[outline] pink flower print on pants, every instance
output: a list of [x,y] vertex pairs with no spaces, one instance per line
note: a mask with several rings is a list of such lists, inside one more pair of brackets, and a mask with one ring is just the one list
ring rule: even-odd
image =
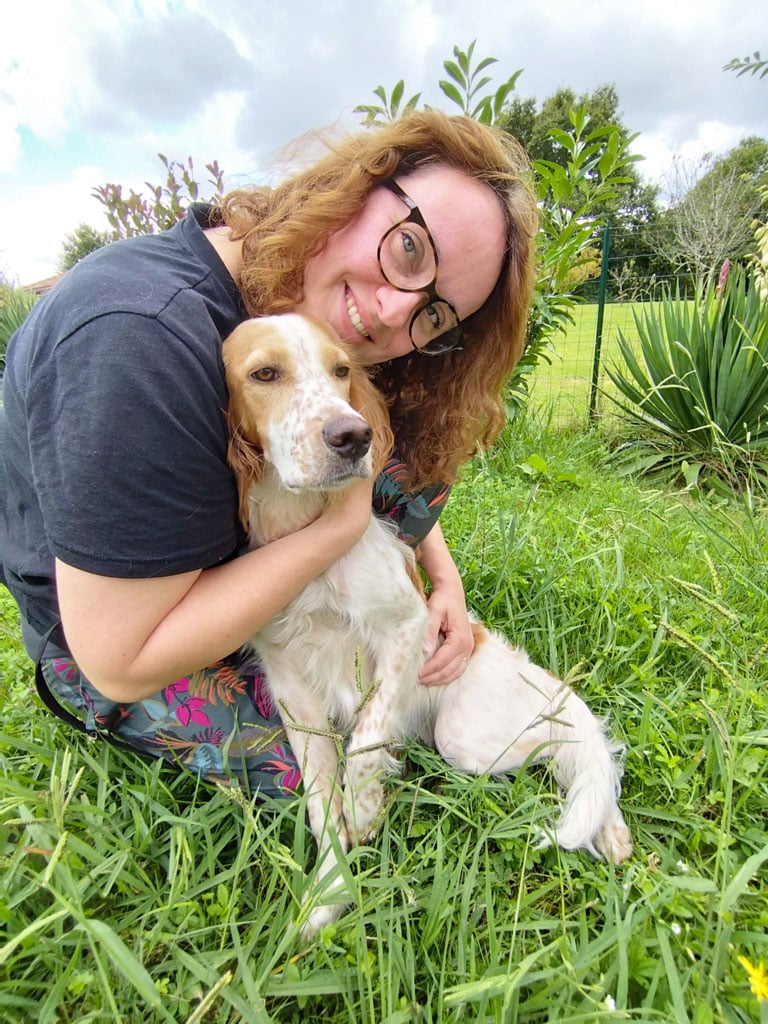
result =
[[205,699],[198,697],[187,697],[185,701],[182,695],[188,693],[189,687],[189,678],[184,678],[173,683],[164,689],[164,696],[169,708],[176,704],[174,709],[177,720],[182,726],[186,726],[191,722],[198,725],[209,726],[211,722],[209,717],[199,709],[206,705]]

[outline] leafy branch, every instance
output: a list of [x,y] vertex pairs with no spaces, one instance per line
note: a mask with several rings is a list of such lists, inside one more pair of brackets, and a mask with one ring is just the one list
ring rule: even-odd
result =
[[738,77],[748,73],[764,78],[768,73],[768,60],[762,60],[759,50],[755,52],[752,56],[748,56],[742,59],[735,58],[724,65],[723,70],[731,71],[735,71]]
[[[475,99],[479,93],[492,79],[482,71],[498,62],[496,58],[488,57],[483,59],[473,69],[472,61],[476,40],[464,51],[455,45],[452,52],[455,59],[443,61],[443,66],[451,81],[444,79],[439,82],[442,92],[467,115],[485,124],[494,124],[500,120],[506,103],[522,70],[518,70],[492,93]],[[413,94],[404,105],[405,84],[402,78],[397,82],[389,96],[384,86],[380,85],[373,90],[374,94],[381,102],[377,104],[362,104],[355,107],[353,112],[363,114],[365,127],[379,126],[393,121],[417,108],[422,93]]]
[[495,124],[500,118],[509,95],[513,90],[523,69],[519,69],[491,95],[484,95],[473,107],[473,102],[478,93],[492,80],[489,76],[479,77],[484,70],[497,62],[496,58],[486,57],[472,70],[471,63],[476,40],[474,40],[464,53],[458,46],[454,46],[453,53],[456,60],[444,60],[444,69],[453,81],[440,80],[439,85],[444,94],[461,108],[463,113],[485,124]]
[[[200,186],[194,177],[194,168],[191,156],[186,162],[170,161],[164,154],[157,154],[166,170],[166,184],[156,185],[145,182],[152,198],[147,198],[131,189],[127,197],[123,197],[121,185],[110,183],[94,188],[92,194],[105,208],[106,216],[117,238],[121,238],[161,231],[170,227],[183,217],[190,202],[196,201],[200,195]],[[216,160],[204,166],[210,175],[209,184],[213,186],[215,196],[223,195],[223,173]]]
[[421,93],[414,94],[406,103],[401,111],[400,106],[403,96],[405,87],[404,80],[400,79],[395,85],[388,99],[384,86],[380,85],[373,90],[374,94],[381,100],[381,105],[359,105],[354,108],[354,112],[364,114],[365,118],[363,123],[366,127],[379,126],[393,121],[415,109],[421,97]]

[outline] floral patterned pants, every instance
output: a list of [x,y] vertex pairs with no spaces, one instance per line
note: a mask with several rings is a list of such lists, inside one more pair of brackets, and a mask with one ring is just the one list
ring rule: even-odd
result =
[[[300,769],[273,704],[261,666],[253,652],[239,651],[225,660],[172,683],[147,699],[134,703],[116,703],[102,696],[69,657],[42,657],[40,667],[50,692],[84,721],[87,730],[97,735],[110,735],[144,755],[162,758],[212,782],[231,783],[236,780],[251,793],[274,798],[286,798],[297,792],[301,779]],[[401,539],[415,547],[435,524],[448,498],[450,488],[440,485],[406,496],[401,486],[405,471],[404,465],[393,458],[374,484],[373,512],[396,523]]]

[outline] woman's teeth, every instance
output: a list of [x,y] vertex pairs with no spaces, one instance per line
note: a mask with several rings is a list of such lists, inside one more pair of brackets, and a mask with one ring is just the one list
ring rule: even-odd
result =
[[370,336],[366,330],[360,317],[357,307],[349,298],[347,301],[347,308],[350,319],[356,331],[364,338],[369,338]]

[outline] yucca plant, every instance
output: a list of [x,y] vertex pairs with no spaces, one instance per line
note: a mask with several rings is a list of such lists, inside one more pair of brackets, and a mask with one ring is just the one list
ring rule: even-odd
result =
[[8,286],[3,286],[0,290],[0,378],[4,372],[6,347],[11,336],[22,323],[36,302],[38,297],[33,293],[21,288],[15,288]]
[[620,330],[618,344],[623,363],[606,369],[620,396],[612,398],[637,433],[618,448],[618,462],[625,472],[663,472],[672,477],[683,477],[688,485],[721,481],[738,488],[749,482],[768,483],[768,300],[762,297],[753,279],[740,269],[726,271],[707,291],[701,304],[686,300],[679,291],[667,292],[659,303],[649,303],[634,315],[640,345],[630,343]]

